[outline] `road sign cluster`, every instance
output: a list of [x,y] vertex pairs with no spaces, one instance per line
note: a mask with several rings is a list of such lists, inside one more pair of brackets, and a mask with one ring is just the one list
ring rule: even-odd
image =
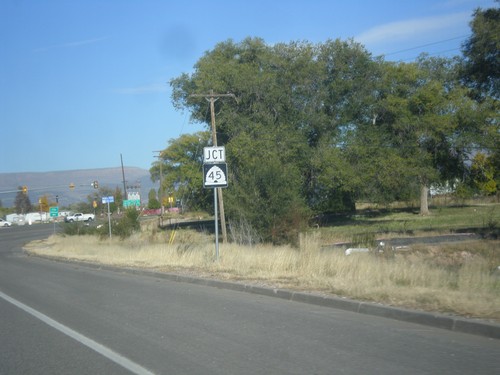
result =
[[204,188],[211,188],[226,187],[228,186],[227,171],[227,165],[225,161],[225,150],[224,146],[218,146],[214,147],[204,147],[203,184]]

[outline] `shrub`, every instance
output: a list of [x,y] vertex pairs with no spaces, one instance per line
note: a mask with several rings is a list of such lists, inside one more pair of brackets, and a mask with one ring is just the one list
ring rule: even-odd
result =
[[[128,208],[123,216],[118,220],[113,220],[111,226],[111,231],[112,235],[118,236],[122,239],[129,238],[132,234],[140,229],[140,224],[138,220],[139,216],[139,212],[134,208]],[[109,233],[109,225],[107,222],[105,226],[104,224],[100,229],[100,233],[101,237],[106,237]]]
[[80,222],[74,222],[70,223],[66,223],[62,225],[63,231],[64,234],[73,236],[74,235],[92,235],[97,233],[98,232],[96,227],[92,226],[88,223]]

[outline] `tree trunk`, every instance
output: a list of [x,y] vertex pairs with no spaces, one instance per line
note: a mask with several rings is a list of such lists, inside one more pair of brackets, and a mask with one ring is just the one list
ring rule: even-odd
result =
[[428,201],[428,196],[429,188],[426,183],[422,182],[421,184],[420,193],[420,215],[427,215],[429,214]]

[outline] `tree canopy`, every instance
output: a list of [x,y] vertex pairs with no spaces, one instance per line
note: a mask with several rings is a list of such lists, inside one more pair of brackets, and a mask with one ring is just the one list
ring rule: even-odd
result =
[[[493,150],[499,136],[495,82],[498,72],[490,71],[488,80],[470,73],[465,81],[463,74],[476,62],[474,46],[479,43],[471,40],[465,50],[466,60],[435,58],[423,55],[413,63],[391,63],[375,58],[361,45],[351,40],[329,40],[324,43],[292,42],[269,45],[259,38],[247,38],[239,43],[229,40],[218,44],[200,58],[191,74],[183,74],[171,80],[173,105],[177,108],[190,111],[193,120],[210,125],[211,119],[208,104],[203,96],[212,93],[230,93],[235,96],[220,98],[214,102],[218,144],[226,147],[230,184],[225,193],[229,221],[248,225],[264,239],[275,242],[290,241],[312,215],[353,210],[356,202],[362,199],[382,203],[419,198],[422,215],[428,213],[427,195],[431,184],[465,180],[477,150]],[[192,207],[206,208],[211,205],[210,198],[202,188],[202,149],[210,144],[210,133],[204,132],[172,139],[151,169],[152,179],[158,180],[160,162],[164,173],[162,191],[176,190]],[[487,177],[491,180],[493,163],[477,159],[475,166],[489,166]],[[472,90],[487,87],[479,100]],[[488,12],[478,11],[474,15],[478,19]],[[477,25],[476,35],[485,32]],[[498,56],[498,48],[491,54]]]
[[484,9],[478,8],[474,13],[473,18],[470,24],[472,32],[471,37],[467,39],[463,46],[464,63],[463,78],[469,85],[475,89],[478,95],[484,94],[492,96],[499,100],[500,96],[500,8],[494,8]]
[[210,137],[209,132],[198,132],[194,134],[185,134],[176,139],[171,139],[167,148],[160,153],[158,160],[150,169],[151,177],[153,181],[160,181],[160,171],[162,176],[159,196],[164,198],[174,195],[183,202],[183,206],[187,207],[192,210],[207,210],[210,206],[210,198],[208,192],[203,187],[202,171],[203,153],[203,148],[208,145]]
[[15,198],[14,204],[16,213],[19,214],[24,214],[29,213],[32,209],[32,205],[28,193],[23,191],[23,187],[19,185],[18,190],[18,191]]

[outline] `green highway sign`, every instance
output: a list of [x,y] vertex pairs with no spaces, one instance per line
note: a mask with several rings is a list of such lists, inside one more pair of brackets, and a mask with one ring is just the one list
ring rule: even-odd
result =
[[50,217],[58,217],[59,215],[59,207],[55,206],[56,207],[50,207],[49,211],[50,213]]
[[140,199],[135,199],[137,200],[124,200],[123,202],[123,206],[126,207],[140,207]]

